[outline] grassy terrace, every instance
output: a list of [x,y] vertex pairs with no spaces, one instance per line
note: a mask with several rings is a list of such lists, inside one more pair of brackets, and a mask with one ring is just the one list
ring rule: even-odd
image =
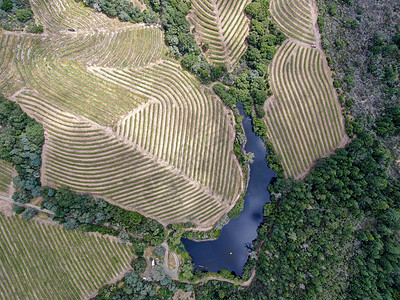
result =
[[270,138],[277,150],[282,155],[282,163],[288,177],[297,177],[307,170],[317,158],[321,157],[340,144],[345,135],[344,125],[341,116],[340,107],[335,95],[334,90],[324,66],[320,53],[314,49],[289,41],[281,47],[275,57],[270,69],[271,79],[271,84],[274,96],[266,111],[266,121]]
[[[202,91],[196,81],[187,73],[182,71],[177,63],[173,61],[164,61],[163,63],[148,69],[137,71],[108,71],[100,69],[100,73],[126,86],[133,85],[137,91],[141,92],[154,99],[158,100],[137,113],[126,118],[117,126],[116,131],[125,138],[178,169],[182,170],[183,173],[222,195],[229,198],[233,197],[240,189],[240,175],[234,157],[230,156],[231,149],[225,141],[233,142],[233,132],[230,120],[226,118],[218,119],[218,113],[224,109],[221,103],[212,99],[208,93]],[[195,133],[197,126],[202,128],[201,132]],[[146,78],[145,82],[139,78]],[[193,157],[197,158],[192,161]]]
[[208,43],[210,47],[206,54],[209,60],[214,63],[225,63],[228,67],[232,67],[239,59],[246,50],[245,39],[248,33],[249,21],[244,13],[244,7],[252,1],[248,0],[244,1],[236,0],[199,0],[193,2],[192,12],[188,19],[195,28],[195,33],[202,44]]
[[117,85],[111,81],[106,81],[94,75],[86,69],[88,65],[121,67],[131,67],[145,65],[160,59],[165,54],[165,46],[152,46],[163,44],[163,38],[161,30],[155,27],[138,27],[129,29],[106,33],[68,35],[66,34],[43,40],[26,36],[22,37],[19,42],[20,49],[15,55],[16,66],[19,73],[29,87],[67,109],[103,125],[109,124],[118,120],[119,116],[131,110],[147,100],[146,98],[135,95],[130,91]]
[[[177,86],[175,90],[192,88],[193,103],[188,102],[189,97],[183,98],[184,93],[170,95],[167,86],[159,98],[164,103],[164,113],[160,114],[151,105],[147,106],[149,112],[142,116],[141,111],[126,118],[116,128],[116,133],[108,134],[87,122],[58,111],[40,97],[24,94],[18,95],[18,101],[24,109],[30,111],[42,121],[49,136],[45,176],[49,183],[59,186],[66,185],[83,192],[89,192],[109,199],[129,208],[136,209],[148,215],[167,221],[178,219],[205,222],[212,220],[224,210],[223,200],[233,198],[240,190],[240,175],[227,143],[221,142],[230,139],[231,130],[222,126],[220,133],[227,137],[215,136],[215,132],[221,124],[213,122],[217,115],[219,102],[210,100],[201,90],[195,90],[197,82],[187,81],[188,86]],[[122,133],[134,117],[140,119],[134,127],[137,131],[135,140]],[[199,143],[199,137],[193,133],[197,126],[203,126],[205,144]],[[133,72],[126,78],[125,84],[139,88],[139,83],[134,82]],[[164,65],[174,68],[177,74],[185,75],[174,62],[166,61]],[[178,119],[184,111],[193,113],[191,118]],[[181,110],[172,108],[176,101],[180,101]],[[120,80],[121,87],[124,82],[115,74],[112,81]],[[217,151],[213,151],[209,143],[214,143]],[[226,177],[219,180],[211,179],[221,175]],[[153,74],[162,74],[162,67]],[[210,111],[211,115],[201,114],[202,111]],[[199,169],[204,166],[203,172],[194,172]],[[118,71],[125,75],[129,71]],[[228,118],[225,126],[230,127]],[[208,128],[207,123],[215,124]],[[189,163],[193,157],[199,157]],[[174,73],[170,70],[165,75]],[[148,91],[154,91],[150,86]]]
[[86,297],[95,291],[102,285],[115,277],[128,268],[133,256],[131,248],[108,238],[91,235],[76,231],[68,231],[56,226],[47,225],[33,221],[25,221],[18,217],[5,217],[0,212],[0,233],[2,237],[0,241],[0,262],[1,278],[0,299],[43,299],[44,294],[50,299],[77,299]]

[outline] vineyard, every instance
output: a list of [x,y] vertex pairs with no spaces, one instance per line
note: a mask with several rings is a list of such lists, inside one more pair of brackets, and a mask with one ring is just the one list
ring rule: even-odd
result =
[[279,26],[282,31],[288,36],[296,39],[302,42],[312,44],[316,43],[315,33],[313,27],[313,23],[317,20],[313,20],[312,11],[312,0],[271,0],[270,6],[272,18]]
[[[183,70],[178,62],[168,57],[162,30],[157,26],[121,23],[117,26],[112,25],[114,21],[85,8],[72,0],[59,1],[57,5],[50,5],[44,1],[35,1],[35,7],[42,22],[53,29],[47,35],[37,36],[25,34],[0,33],[0,55],[8,58],[2,64],[7,67],[0,70],[1,85],[7,95],[20,104],[25,111],[44,125],[46,141],[43,153],[42,184],[57,187],[67,186],[78,192],[90,193],[125,208],[134,210],[165,223],[180,221],[191,221],[201,226],[208,226],[215,222],[234,205],[244,187],[240,166],[233,152],[233,144],[235,136],[233,116],[211,92],[203,87],[191,74]],[[69,32],[63,28],[73,27],[77,32]],[[71,14],[75,16],[66,18],[64,14]],[[86,27],[85,20],[92,25]]]
[[339,145],[345,134],[339,104],[336,100],[333,88],[328,78],[320,53],[308,47],[301,46],[289,41],[276,54],[275,61],[271,69],[271,83],[275,99],[268,108],[266,116],[270,137],[274,143],[277,150],[282,156],[282,162],[288,176],[295,177],[305,171],[315,160]]
[[49,299],[78,299],[87,296],[95,291],[101,286],[121,273],[128,268],[133,256],[130,246],[124,246],[108,238],[91,235],[78,231],[68,231],[56,226],[51,226],[33,221],[25,221],[17,217],[5,217],[0,213],[1,250],[0,255],[1,289],[0,294],[1,299],[42,299],[45,295]]
[[72,29],[78,31],[96,31],[100,29],[106,30],[129,26],[128,23],[122,23],[115,19],[111,19],[103,14],[96,13],[91,9],[87,7],[86,8],[82,2],[71,0],[58,0],[54,1],[46,0],[34,0],[30,2],[35,15],[35,17],[39,23],[43,25],[47,31],[55,33]]
[[200,45],[208,44],[210,48],[206,51],[206,55],[210,61],[216,64],[225,63],[229,69],[233,66],[247,49],[245,42],[249,29],[249,21],[244,12],[245,7],[252,1],[228,0],[200,0],[192,2],[192,11],[188,18],[191,24],[194,28],[194,33]]
[[15,52],[15,48],[19,41],[20,37],[16,35],[5,35],[0,33],[0,57],[2,58],[0,61],[0,91],[6,95],[11,95],[20,90],[24,86],[22,81],[19,75],[16,70],[13,66]]
[[[140,27],[106,33],[70,35],[66,34],[58,36],[56,40],[49,38],[45,40],[22,35],[19,39],[13,38],[6,34],[1,37],[1,41],[4,45],[4,49],[18,49],[13,53],[5,53],[14,61],[18,76],[14,75],[14,81],[25,83],[28,87],[67,109],[94,121],[102,125],[106,125],[118,120],[118,117],[148,100],[135,95],[127,89],[120,87],[112,82],[102,80],[87,70],[87,65],[109,66],[122,68],[126,67],[141,66],[158,60],[164,55],[163,37],[160,29],[156,27]],[[153,44],[159,45],[154,48]],[[10,82],[11,86],[16,84]]]
[[0,160],[0,194],[2,194],[9,195],[10,189],[12,183],[12,179],[15,175],[15,172],[13,166],[9,163],[2,160]]
[[[115,127],[115,131],[106,130],[84,119],[57,110],[38,95],[22,93],[17,96],[17,100],[25,110],[29,111],[43,123],[48,134],[45,167],[44,182],[57,186],[69,186],[80,192],[88,192],[100,196],[125,207],[138,210],[147,215],[166,221],[171,221],[179,219],[206,222],[224,211],[227,199],[233,199],[241,190],[241,176],[238,165],[230,154],[228,141],[233,143],[232,130],[228,119],[219,119],[219,123],[213,121],[223,108],[219,101],[212,101],[207,94],[196,88],[197,82],[190,81],[191,77],[179,69],[178,63],[166,61],[158,66],[138,71],[128,70],[92,69],[104,78],[108,76],[122,87],[130,86],[142,92],[153,93],[154,100],[149,101],[145,106],[132,112]],[[164,94],[157,88],[152,86],[163,75],[166,83],[156,85],[165,89]],[[194,134],[198,125],[203,128],[199,135]],[[184,79],[188,81],[179,81],[170,76],[175,73],[178,79]],[[146,83],[141,83],[140,78],[147,76]],[[168,79],[177,86],[168,86]],[[218,133],[219,140],[212,139]]]

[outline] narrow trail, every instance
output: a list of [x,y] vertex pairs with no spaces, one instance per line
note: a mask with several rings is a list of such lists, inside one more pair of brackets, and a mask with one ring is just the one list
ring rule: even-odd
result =
[[226,282],[236,285],[236,284],[241,286],[246,287],[250,286],[252,282],[255,278],[256,274],[256,267],[254,267],[252,271],[251,275],[249,279],[243,282],[239,281],[232,280],[230,279],[222,278],[215,276],[208,276],[204,278],[198,280],[194,282],[187,281],[185,280],[179,282],[182,282],[192,284],[206,283],[207,282],[211,280]]
[[66,30],[62,30],[54,32],[50,32],[46,31],[40,34],[41,35],[26,32],[24,31],[15,31],[1,30],[1,34],[17,36],[29,36],[34,37],[40,39],[44,37],[58,37],[64,35],[69,36],[84,35],[102,33],[112,33],[131,29],[146,28],[162,28],[160,24],[153,24],[149,25],[144,23],[138,23],[136,24],[128,24],[124,26],[117,27],[113,27],[97,29],[85,30],[77,29],[73,32]]
[[[169,248],[168,244],[165,241],[160,245],[163,246],[166,250],[164,257],[164,269],[166,274],[174,280],[179,280],[178,270],[180,265],[178,256]],[[168,264],[168,259],[169,253],[171,253],[175,261],[175,267],[173,270],[169,269]]]

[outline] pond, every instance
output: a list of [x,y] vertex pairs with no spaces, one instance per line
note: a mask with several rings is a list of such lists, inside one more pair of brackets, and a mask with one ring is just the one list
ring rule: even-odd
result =
[[[222,229],[220,237],[214,241],[197,242],[186,239],[181,239],[184,245],[189,254],[192,258],[195,268],[210,272],[217,272],[222,269],[226,269],[234,272],[241,277],[243,268],[248,258],[249,251],[246,245],[251,245],[252,241],[257,238],[257,230],[263,219],[263,207],[270,199],[270,194],[267,188],[276,174],[268,165],[265,159],[267,153],[263,145],[261,138],[256,135],[252,129],[251,119],[246,115],[243,120],[243,125],[247,141],[245,147],[245,151],[255,153],[254,161],[250,166],[250,177],[247,191],[244,199],[245,201],[243,210],[237,219],[233,219]],[[239,111],[243,116],[243,107],[238,105]]]

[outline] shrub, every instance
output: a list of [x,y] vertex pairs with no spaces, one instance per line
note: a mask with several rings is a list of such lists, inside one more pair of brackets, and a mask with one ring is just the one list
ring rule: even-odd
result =
[[145,270],[147,266],[147,262],[145,258],[143,257],[138,257],[138,258],[133,260],[131,263],[132,268],[138,273],[143,273]]
[[160,246],[158,247],[156,247],[154,251],[155,255],[159,257],[164,257],[166,251],[164,247]]
[[146,243],[142,242],[134,242],[133,245],[134,245],[135,253],[137,256],[143,256],[144,252],[144,251],[147,247]]
[[356,29],[359,25],[358,21],[354,19],[349,19],[349,18],[345,20],[343,25],[347,28],[354,29]]
[[24,220],[29,220],[31,219],[38,214],[37,210],[30,208],[27,209],[21,214],[22,218],[26,219]]
[[339,39],[338,38],[335,42],[335,45],[337,49],[340,49],[338,50],[344,49],[344,48],[346,44],[343,40]]
[[33,12],[31,10],[27,9],[18,9],[16,13],[16,17],[19,21],[24,23],[33,18]]
[[328,7],[328,12],[331,16],[335,16],[337,14],[337,10],[336,3],[331,3]]
[[122,244],[125,244],[129,242],[130,236],[126,231],[122,230],[118,235],[119,242]]
[[3,0],[3,2],[0,8],[6,12],[12,11],[11,10],[13,7],[13,2],[12,4],[11,0]]
[[20,214],[24,212],[25,210],[25,208],[21,206],[17,205],[14,205],[12,209],[16,214]]
[[78,224],[76,220],[72,218],[68,218],[67,223],[66,221],[63,225],[64,229],[71,230],[73,230],[77,228],[78,226]]
[[325,23],[325,19],[321,16],[319,16],[317,20],[318,26],[321,32],[323,32],[323,28]]

